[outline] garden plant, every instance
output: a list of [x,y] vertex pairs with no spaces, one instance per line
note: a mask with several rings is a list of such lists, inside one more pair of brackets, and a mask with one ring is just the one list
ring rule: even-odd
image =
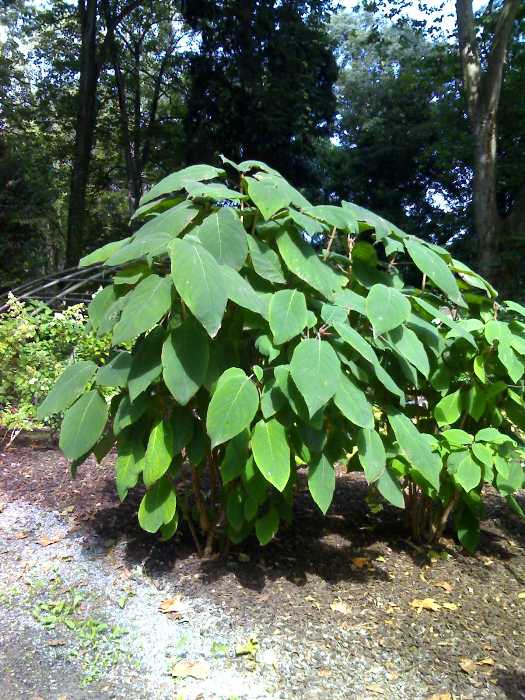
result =
[[81,261],[82,266],[100,263],[115,269],[113,283],[98,292],[88,308],[90,326],[101,337],[111,336],[112,354],[106,365],[83,359],[69,365],[38,410],[40,418],[64,412],[59,445],[75,471],[92,451],[99,459],[117,445],[116,484],[121,500],[138,484],[146,486],[137,517],[142,528],[167,540],[175,534],[180,520],[186,520],[199,552],[210,553],[228,541],[238,543],[253,532],[264,546],[292,516],[293,502],[304,469],[312,499],[325,514],[335,493],[336,467],[363,471],[374,498],[381,497],[406,513],[414,538],[430,542],[438,540],[450,519],[463,546],[473,552],[478,542],[485,484],[493,486],[516,512],[524,516],[514,494],[524,484],[522,434],[524,426],[525,308],[514,302],[499,302],[494,288],[444,249],[407,234],[388,221],[354,204],[313,206],[275,170],[256,160],[236,164],[223,157],[223,167],[192,165],[163,179],[143,196],[132,224],[143,223],[130,237],[96,250]]

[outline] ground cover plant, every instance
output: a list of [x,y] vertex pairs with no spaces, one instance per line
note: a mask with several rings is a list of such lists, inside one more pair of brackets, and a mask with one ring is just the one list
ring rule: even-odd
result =
[[391,223],[354,204],[313,206],[275,171],[257,160],[236,164],[224,158],[224,169],[206,165],[191,166],[165,178],[144,195],[133,219],[144,223],[129,238],[101,247],[81,261],[82,266],[100,263],[116,268],[113,283],[97,293],[88,310],[91,327],[102,337],[110,334],[114,353],[106,365],[87,360],[71,363],[39,408],[39,419],[64,412],[59,447],[71,461],[73,473],[92,451],[99,458],[117,444],[116,483],[121,499],[141,481],[147,487],[137,515],[142,528],[167,540],[175,534],[180,519],[186,520],[199,551],[209,553],[227,541],[238,543],[254,531],[261,544],[269,543],[283,521],[290,521],[299,469],[307,468],[309,492],[323,514],[329,509],[336,483],[335,465],[364,471],[373,500],[380,496],[406,512],[415,539],[438,540],[452,514],[458,538],[469,552],[477,547],[485,484],[492,484],[514,510],[523,515],[513,495],[523,484],[521,429],[524,425],[525,308],[513,302],[497,302],[495,289],[442,248],[408,235]]

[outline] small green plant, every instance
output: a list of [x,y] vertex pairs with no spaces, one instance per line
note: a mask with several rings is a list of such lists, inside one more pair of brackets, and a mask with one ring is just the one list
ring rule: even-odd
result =
[[[363,471],[372,490],[400,509],[407,509],[414,538],[437,541],[452,514],[460,541],[471,551],[477,542],[484,484],[492,484],[516,511],[523,515],[513,495],[523,484],[521,433],[524,421],[525,308],[511,302],[497,303],[495,289],[442,248],[409,235],[382,218],[354,204],[313,206],[274,170],[256,160],[239,164],[223,159],[226,170],[207,165],[192,166],[168,176],[146,193],[133,219],[145,223],[128,238],[107,245],[86,257],[81,264],[103,263],[115,269],[114,282],[98,293],[88,309],[91,324],[101,337],[111,332],[113,355],[103,368],[89,359],[69,365],[38,411],[40,418],[65,411],[59,445],[76,468],[92,450],[102,453],[117,443],[116,483],[121,499],[140,481],[147,487],[138,512],[140,526],[166,540],[175,534],[180,519],[186,520],[199,551],[211,552],[218,542],[240,542],[253,532],[264,546],[276,534],[282,521],[290,521],[299,468],[307,467],[309,492],[323,514],[330,507],[336,483],[335,463]],[[109,402],[101,392],[109,389],[115,394]]]
[[[57,312],[40,302],[23,302],[10,295],[7,311],[0,315],[0,354],[2,358],[2,370],[0,374],[0,425],[5,433],[44,427],[41,421],[36,420],[36,408],[68,363],[78,359],[89,359],[102,363],[108,358],[110,347],[109,338],[99,338],[86,330],[87,315],[84,305],[73,306]],[[56,419],[46,423],[56,426]]]

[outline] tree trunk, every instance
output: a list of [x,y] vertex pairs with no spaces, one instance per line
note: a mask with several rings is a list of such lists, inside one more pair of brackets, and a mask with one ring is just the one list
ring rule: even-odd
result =
[[475,228],[478,235],[478,272],[493,283],[499,276],[498,254],[499,236],[501,221],[498,212],[496,196],[496,121],[494,117],[484,118],[475,130],[474,163],[473,192],[473,208]]
[[77,264],[82,252],[86,204],[86,194],[89,176],[89,170],[96,118],[96,98],[99,69],[97,64],[96,47],[97,21],[97,0],[80,0],[79,7],[81,30],[80,72],[75,140],[71,180],[66,238],[66,267],[71,267]]

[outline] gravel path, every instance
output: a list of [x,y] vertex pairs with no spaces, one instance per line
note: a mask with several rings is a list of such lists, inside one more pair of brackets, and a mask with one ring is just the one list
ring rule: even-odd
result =
[[[70,482],[65,461],[57,452],[18,447],[0,458],[0,700],[70,700],[118,698],[158,700],[296,700],[382,700],[471,700],[498,699],[525,700],[525,527],[492,495],[488,494],[488,517],[483,526],[480,552],[469,558],[450,538],[438,552],[407,543],[397,513],[391,510],[369,517],[364,501],[365,485],[358,477],[342,477],[328,518],[320,518],[306,491],[297,501],[294,527],[284,531],[265,549],[251,542],[233,550],[228,562],[198,560],[184,531],[166,546],[138,529],[134,515],[137,497],[119,505],[113,489],[111,459],[100,467],[90,460],[76,481]],[[163,601],[173,612],[158,611]],[[189,670],[200,678],[183,677]],[[414,603],[427,600],[422,610]]]

